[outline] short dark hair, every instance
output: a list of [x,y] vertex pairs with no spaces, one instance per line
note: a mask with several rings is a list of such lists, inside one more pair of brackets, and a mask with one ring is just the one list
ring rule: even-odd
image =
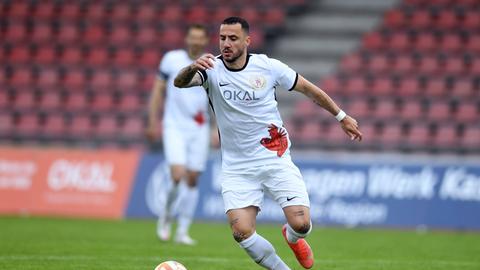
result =
[[249,26],[248,22],[244,19],[240,17],[238,17],[232,16],[234,17],[229,17],[223,20],[222,24],[231,25],[238,24],[236,23],[240,24],[242,29],[248,34],[249,32]]
[[202,24],[198,24],[198,23],[196,24],[192,24],[187,27],[187,33],[191,31],[189,30],[196,29],[201,30],[206,34],[204,35],[208,36],[208,30],[206,26]]

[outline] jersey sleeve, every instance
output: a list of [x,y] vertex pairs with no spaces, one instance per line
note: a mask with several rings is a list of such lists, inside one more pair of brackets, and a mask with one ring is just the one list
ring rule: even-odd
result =
[[298,79],[298,73],[296,72],[287,65],[280,61],[279,60],[270,58],[270,62],[274,78],[275,78],[275,85],[281,87],[290,91],[294,89],[297,83]]
[[158,67],[157,74],[157,78],[163,80],[167,81],[168,79],[171,75],[171,71],[170,67],[171,67],[170,61],[171,57],[169,53],[168,53],[166,54],[165,54]]

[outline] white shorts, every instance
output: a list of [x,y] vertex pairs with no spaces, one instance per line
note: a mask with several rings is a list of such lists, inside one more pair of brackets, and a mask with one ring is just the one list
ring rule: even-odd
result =
[[167,163],[169,166],[174,165],[183,165],[189,170],[200,172],[204,170],[208,158],[209,142],[210,142],[209,125],[204,124],[196,129],[185,129],[185,130],[169,126],[165,126],[163,132],[163,140],[164,152]]
[[275,201],[283,208],[288,206],[299,205],[310,207],[309,197],[301,174],[298,168],[290,161],[277,164],[263,165],[240,170],[222,171],[222,194],[224,202],[225,212],[234,209],[244,208],[250,206],[257,206],[260,210],[264,199],[264,193],[268,194]]

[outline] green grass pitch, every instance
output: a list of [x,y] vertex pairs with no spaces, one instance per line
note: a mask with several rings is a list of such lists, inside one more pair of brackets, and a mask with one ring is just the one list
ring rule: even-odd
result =
[[[171,243],[162,243],[157,240],[155,234],[155,222],[151,220],[131,220],[119,221],[37,218],[0,217],[0,269],[31,269],[48,270],[89,269],[118,270],[153,269],[159,263],[166,260],[178,260],[190,270],[236,270],[263,269],[252,262],[233,240],[228,225],[220,223],[197,223],[193,225],[191,235],[200,242],[196,247],[181,246]],[[308,239],[314,249],[317,264],[312,269],[395,270],[411,270],[447,269],[480,270],[480,233],[440,232],[424,232],[372,229],[352,229],[322,228],[316,227]],[[279,254],[292,269],[301,269],[281,236],[281,225],[258,225],[258,232],[271,241]]]

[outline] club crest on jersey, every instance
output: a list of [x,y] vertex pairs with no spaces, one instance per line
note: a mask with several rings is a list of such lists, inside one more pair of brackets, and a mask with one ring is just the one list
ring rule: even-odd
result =
[[255,76],[251,76],[249,80],[251,87],[252,85],[253,90],[262,90],[265,88],[266,84],[266,79],[264,76],[260,75],[253,75]]

